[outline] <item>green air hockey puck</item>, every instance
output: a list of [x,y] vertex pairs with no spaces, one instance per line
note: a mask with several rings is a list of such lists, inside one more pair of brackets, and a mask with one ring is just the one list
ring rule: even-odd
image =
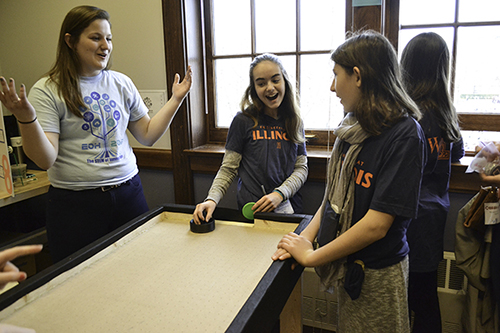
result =
[[254,213],[252,209],[255,203],[256,202],[248,202],[247,205],[246,203],[242,209],[242,213],[243,215],[246,219],[253,220],[254,218]]

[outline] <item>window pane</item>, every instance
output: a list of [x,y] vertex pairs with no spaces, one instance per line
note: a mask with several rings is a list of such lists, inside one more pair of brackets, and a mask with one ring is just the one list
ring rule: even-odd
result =
[[215,74],[216,108],[216,127],[226,127],[228,128],[233,118],[240,109],[240,101],[249,82],[249,77],[248,72],[251,59],[249,58],[239,58],[235,59],[221,59],[215,61]]
[[213,21],[214,55],[244,54],[251,52],[251,44],[250,1],[218,0],[213,0]]
[[329,129],[337,127],[343,117],[343,108],[335,94],[330,91],[331,84],[333,79],[333,64],[330,60],[330,54],[324,54],[320,55],[303,55],[301,58],[301,81],[300,86],[301,114],[307,129]]
[[460,0],[459,9],[459,21],[461,22],[500,21],[500,1],[496,0]]
[[500,53],[500,26],[487,26],[483,27],[462,27],[458,28],[457,43],[456,83],[455,88],[455,100],[454,102],[458,112],[467,112],[500,113],[500,68],[498,65],[498,56]]
[[492,141],[499,141],[500,136],[500,132],[484,131],[470,131],[462,130],[461,132],[464,143],[464,147],[465,151],[475,151],[475,147],[480,145],[481,142],[485,143]]
[[345,39],[345,1],[320,0],[308,1],[303,0],[301,3],[301,51],[324,50],[331,50],[342,43]]
[[290,81],[293,85],[295,90],[297,87],[297,83],[296,85],[297,80],[296,73],[296,56],[292,55],[294,56],[279,56],[284,68],[288,75]]
[[255,0],[256,42],[256,47],[257,53],[270,52],[283,52],[296,50],[296,5],[295,0]]
[[444,39],[447,44],[451,56],[452,51],[453,41],[453,28],[448,27],[446,28],[434,28],[412,29],[404,29],[399,31],[398,52],[400,58],[402,53],[402,52],[410,40],[416,36],[421,33],[429,32],[433,32],[440,35]]
[[455,8],[455,0],[400,0],[400,24],[403,25],[425,24],[444,23],[450,23],[454,22]]

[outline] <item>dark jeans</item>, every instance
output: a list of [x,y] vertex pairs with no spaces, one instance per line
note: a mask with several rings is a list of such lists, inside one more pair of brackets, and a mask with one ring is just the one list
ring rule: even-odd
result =
[[48,193],[47,214],[46,225],[49,249],[54,263],[63,259],[71,254],[96,240],[136,217],[149,210],[144,196],[140,177],[137,175],[119,187],[104,191],[100,188],[91,190],[75,191],[55,188],[51,186]]
[[[494,300],[497,306],[497,309],[500,309],[500,224],[497,224],[492,227],[493,229],[493,234],[492,243],[490,249],[490,271],[493,290],[493,294]],[[498,314],[500,310],[498,310],[497,313]]]
[[414,272],[410,272],[409,277],[409,292],[408,297],[410,314],[414,311],[413,333],[438,333],[442,332],[442,327],[437,288],[437,270],[436,271],[420,273]]

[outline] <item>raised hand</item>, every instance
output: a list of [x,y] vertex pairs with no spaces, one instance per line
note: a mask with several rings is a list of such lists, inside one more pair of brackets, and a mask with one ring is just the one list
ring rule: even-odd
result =
[[189,66],[185,76],[181,83],[180,80],[180,75],[178,74],[175,75],[174,82],[172,88],[173,97],[179,101],[182,101],[190,90],[191,89],[192,81],[192,71],[190,66]]
[[24,123],[28,123],[32,121],[36,118],[36,114],[35,110],[28,100],[26,94],[26,88],[24,84],[22,84],[18,95],[16,91],[14,79],[10,78],[8,84],[4,77],[0,77],[0,84],[2,88],[0,92],[0,100],[5,107],[15,116],[18,121]]

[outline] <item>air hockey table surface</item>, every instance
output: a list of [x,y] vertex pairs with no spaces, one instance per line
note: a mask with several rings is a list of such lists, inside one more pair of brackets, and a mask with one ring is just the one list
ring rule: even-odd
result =
[[33,328],[38,332],[124,332],[128,331],[161,332],[263,332],[271,331],[302,272],[302,268],[291,269],[292,260],[273,262],[271,258],[281,237],[291,231],[299,232],[310,222],[310,215],[257,214],[253,223],[241,217],[239,212],[220,208],[215,211],[216,226],[214,231],[201,234],[191,232],[189,226],[194,206],[164,205],[148,212],[55,265],[39,273],[0,296],[0,322]]

